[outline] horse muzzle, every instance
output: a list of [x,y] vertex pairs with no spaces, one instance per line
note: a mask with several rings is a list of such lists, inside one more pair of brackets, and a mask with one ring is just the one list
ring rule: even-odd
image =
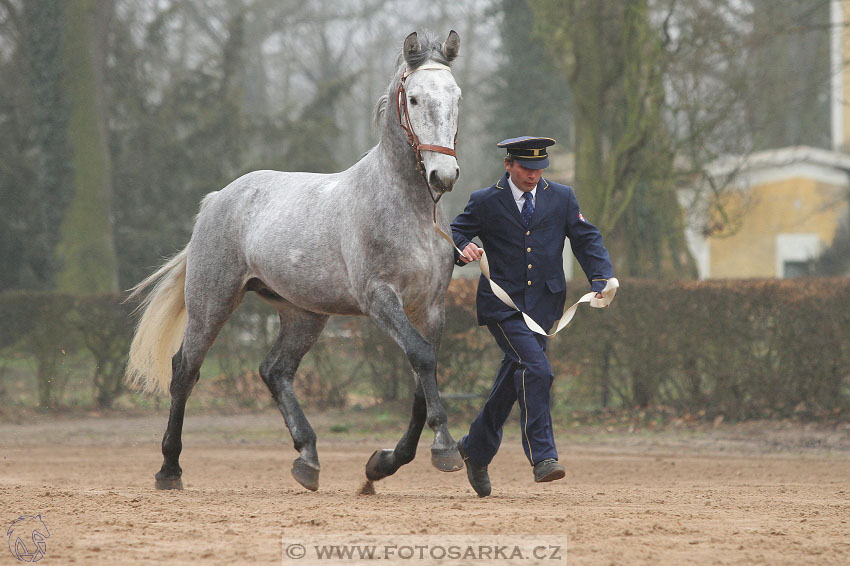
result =
[[429,159],[425,157],[425,176],[429,186],[432,190],[438,193],[443,193],[450,192],[453,188],[459,176],[459,167],[456,160],[453,156],[438,154],[432,154]]
[[432,190],[441,193],[450,192],[453,188],[455,182],[459,175],[459,168],[455,167],[454,174],[446,175],[441,174],[434,170],[428,174],[428,183]]

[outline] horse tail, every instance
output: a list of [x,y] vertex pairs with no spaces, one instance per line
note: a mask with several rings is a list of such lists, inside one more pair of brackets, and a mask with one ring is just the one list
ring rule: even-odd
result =
[[146,289],[156,282],[155,286],[138,307],[143,313],[136,329],[130,350],[125,377],[133,386],[140,387],[145,391],[166,393],[169,389],[172,373],[172,357],[180,348],[185,330],[187,320],[184,288],[186,276],[186,268],[189,245],[175,255],[158,270],[131,289],[128,300],[138,296]]

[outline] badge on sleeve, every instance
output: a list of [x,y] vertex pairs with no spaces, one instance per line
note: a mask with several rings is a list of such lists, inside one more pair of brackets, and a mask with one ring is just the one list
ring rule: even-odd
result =
[[580,211],[578,215],[579,220],[584,221],[582,222],[587,222],[587,221]]

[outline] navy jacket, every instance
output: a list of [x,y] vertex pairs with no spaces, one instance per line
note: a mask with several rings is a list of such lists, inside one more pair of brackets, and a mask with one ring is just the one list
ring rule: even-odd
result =
[[[530,226],[526,229],[514,200],[506,172],[494,186],[473,192],[465,209],[451,224],[454,243],[461,251],[475,236],[479,237],[489,259],[491,278],[503,288],[520,308],[545,329],[549,329],[562,314],[566,296],[566,284],[562,261],[565,238],[569,238],[572,251],[589,279],[592,291],[601,291],[614,272],[599,230],[582,217],[573,189],[541,178],[537,185],[535,210]],[[479,281],[476,304],[479,326],[500,321],[516,313],[493,294],[483,274]],[[457,265],[466,265],[456,256]]]

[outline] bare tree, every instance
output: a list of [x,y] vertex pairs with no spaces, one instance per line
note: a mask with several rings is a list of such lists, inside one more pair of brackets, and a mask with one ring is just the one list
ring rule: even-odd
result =
[[734,230],[746,208],[729,209],[727,197],[735,175],[716,178],[707,166],[725,154],[745,155],[754,150],[797,143],[828,144],[828,63],[825,56],[827,2],[776,1],[644,0],[600,3],[589,0],[535,1],[534,6],[538,29],[566,76],[575,97],[576,181],[588,217],[608,233],[619,273],[646,276],[685,277],[696,274],[683,237],[684,221],[676,193],[681,186],[701,187],[693,200],[708,208],[706,233]]

